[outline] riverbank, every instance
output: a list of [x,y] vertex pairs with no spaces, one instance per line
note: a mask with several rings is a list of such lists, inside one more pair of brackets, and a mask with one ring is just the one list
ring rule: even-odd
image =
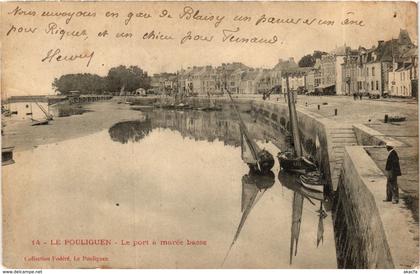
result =
[[2,123],[6,125],[3,129],[4,135],[2,138],[2,147],[12,146],[15,147],[15,151],[20,151],[27,150],[40,145],[58,142],[79,137],[97,132],[110,127],[117,122],[124,120],[129,120],[142,119],[144,115],[140,112],[130,110],[129,105],[117,104],[117,99],[111,100],[85,104],[82,107],[87,111],[80,115],[74,115],[66,117],[54,117],[54,119],[49,125],[41,126],[31,126],[31,122],[29,119],[23,120],[14,120],[13,117],[2,119]]

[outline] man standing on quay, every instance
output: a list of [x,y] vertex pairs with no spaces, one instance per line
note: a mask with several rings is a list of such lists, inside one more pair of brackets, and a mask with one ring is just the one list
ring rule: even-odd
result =
[[399,202],[399,191],[398,187],[397,178],[399,176],[401,176],[401,172],[400,168],[399,159],[397,152],[395,151],[393,146],[387,143],[386,147],[389,152],[389,154],[387,160],[385,169],[387,173],[386,200],[383,201],[390,202],[392,199],[392,203],[395,204]]

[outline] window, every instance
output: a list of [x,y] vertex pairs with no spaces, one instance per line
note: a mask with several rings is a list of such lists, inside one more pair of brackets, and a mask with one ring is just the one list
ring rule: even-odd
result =
[[376,81],[376,90],[379,90],[379,83],[380,82]]
[[371,81],[371,90],[374,90],[374,83],[375,82]]
[[369,76],[369,70],[370,69],[366,68],[366,75]]
[[372,67],[372,76],[375,76],[375,69],[376,68]]

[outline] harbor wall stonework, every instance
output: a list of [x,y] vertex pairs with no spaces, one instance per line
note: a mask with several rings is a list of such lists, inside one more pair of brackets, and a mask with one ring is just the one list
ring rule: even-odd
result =
[[[386,178],[372,160],[363,148],[359,146],[349,146],[345,148],[343,169],[340,178],[333,205],[333,212],[334,230],[336,242],[337,260],[339,268],[394,268],[394,264],[380,212],[377,206],[378,199],[383,198],[385,191]],[[375,197],[375,192],[380,192],[379,197]]]

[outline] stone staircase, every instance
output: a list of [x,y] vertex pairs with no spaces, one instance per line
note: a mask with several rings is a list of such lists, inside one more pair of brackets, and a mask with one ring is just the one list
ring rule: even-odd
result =
[[329,140],[331,143],[332,151],[332,155],[330,155],[330,161],[331,179],[334,190],[338,184],[338,181],[343,164],[344,150],[345,146],[352,146],[357,145],[357,140],[355,134],[351,125],[343,125],[341,126],[335,127],[327,129],[327,133],[330,137]]

